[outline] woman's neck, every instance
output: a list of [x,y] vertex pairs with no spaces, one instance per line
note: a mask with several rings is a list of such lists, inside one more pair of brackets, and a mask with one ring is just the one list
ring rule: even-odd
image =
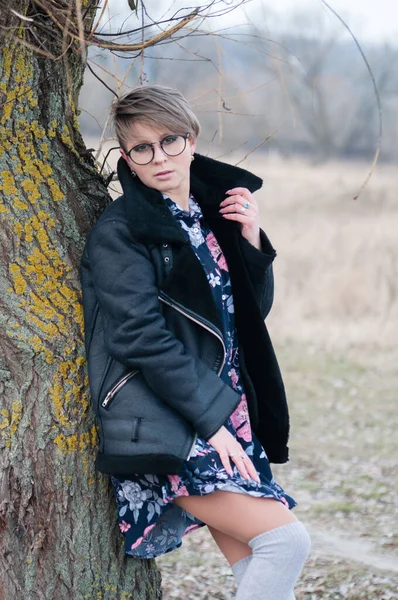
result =
[[189,190],[179,191],[181,190],[172,190],[169,192],[165,192],[168,197],[176,203],[185,211],[189,211]]

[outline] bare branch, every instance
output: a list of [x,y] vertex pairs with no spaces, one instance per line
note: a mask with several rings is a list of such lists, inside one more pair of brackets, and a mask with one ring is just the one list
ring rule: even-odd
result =
[[81,9],[81,0],[75,0],[76,6],[77,23],[78,25],[79,38],[81,53],[83,61],[85,60],[85,52],[86,48],[84,30],[83,23],[83,19]]
[[262,141],[250,150],[241,160],[234,164],[237,166],[243,162],[254,152],[259,148],[262,146],[277,133],[277,130],[275,130]]
[[113,94],[117,97],[117,93],[109,87],[103,79],[101,79],[93,69],[89,63],[89,60],[87,63],[87,67],[90,71],[104,86],[106,88]]
[[367,177],[357,194],[352,199],[357,200],[371,178],[379,158],[382,143],[383,131],[383,117],[380,97],[374,74],[358,40],[348,25],[336,11],[324,0],[320,1],[332,12],[348,31],[354,41],[361,56],[364,61],[372,82],[374,89],[378,109],[379,121],[379,136],[377,146],[371,167]]

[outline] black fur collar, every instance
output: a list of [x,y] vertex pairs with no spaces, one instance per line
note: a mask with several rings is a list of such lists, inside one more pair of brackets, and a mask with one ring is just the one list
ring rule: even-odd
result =
[[[125,160],[121,157],[118,162],[117,168],[119,180],[123,189],[124,206],[131,231],[135,239],[149,243],[172,242],[182,244],[188,243],[179,226],[166,204],[161,193],[146,186],[137,178],[133,178]],[[201,207],[205,219],[209,221],[218,220],[221,227],[237,228],[237,223],[224,220],[219,213],[219,204],[225,197],[225,192],[235,187],[247,187],[252,193],[262,186],[262,180],[248,171],[204,156],[196,153],[191,166],[191,192]]]

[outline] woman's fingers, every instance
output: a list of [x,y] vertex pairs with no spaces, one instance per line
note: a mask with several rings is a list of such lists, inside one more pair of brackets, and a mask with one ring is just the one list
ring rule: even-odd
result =
[[252,194],[248,189],[239,187],[226,191],[228,197],[221,202],[219,211],[224,219],[238,222],[241,226],[241,230],[242,236],[248,240],[253,246],[260,250],[261,244],[259,218],[259,210],[258,205]]
[[[231,213],[235,212],[244,215],[250,214],[252,215],[256,214],[255,208],[251,207],[250,203],[240,203],[235,201],[231,201],[230,203],[226,203],[220,210],[221,214]],[[246,204],[250,205],[246,207]]]
[[248,480],[254,480],[260,483],[260,480],[257,471],[248,455],[242,450],[236,457],[235,454],[232,458],[237,468],[243,477]]
[[260,483],[260,480],[256,469],[251,460],[242,447],[227,429],[223,425],[208,441],[218,453],[221,461],[225,469],[229,476],[233,476],[233,470],[231,466],[231,461],[233,462],[240,473],[247,481],[254,480]]
[[256,469],[251,460],[243,449],[237,449],[229,450],[227,449],[217,450],[218,452],[222,463],[229,476],[233,476],[233,471],[231,467],[231,461],[233,462],[240,473],[247,481],[254,480],[260,483],[260,480]]
[[233,476],[233,471],[231,467],[230,460],[230,456],[227,451],[219,451],[219,455],[222,463],[225,469],[229,476]]
[[250,481],[251,478],[249,474],[246,466],[245,461],[241,455],[237,455],[239,456],[233,456],[231,460],[233,460],[237,468],[240,473],[246,480]]
[[259,483],[260,483],[260,479],[257,471],[253,463],[249,457],[245,454],[245,456],[244,460],[247,471],[249,473],[250,477]]
[[250,210],[253,212],[257,212],[258,208],[257,204],[253,198],[249,199],[241,195],[233,195],[223,200],[220,204],[221,210],[225,209],[226,207],[235,208],[236,211],[245,212],[246,210]]
[[220,212],[225,218],[237,221],[244,225],[248,226],[257,221],[258,215],[258,207],[256,202],[250,192],[244,188],[236,188],[230,192],[234,192],[237,190],[245,190],[245,196],[241,193],[235,193],[224,200],[220,204]]
[[240,195],[244,198],[249,201],[253,201],[253,196],[250,191],[246,188],[242,187],[237,187],[232,189],[231,189],[226,192],[229,196],[236,195]]

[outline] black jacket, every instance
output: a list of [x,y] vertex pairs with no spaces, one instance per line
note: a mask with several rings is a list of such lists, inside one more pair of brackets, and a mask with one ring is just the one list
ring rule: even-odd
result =
[[[104,472],[118,474],[147,473],[176,474],[190,454],[197,435],[207,439],[217,431],[240,402],[238,394],[218,377],[224,362],[224,347],[220,316],[203,269],[160,193],[132,178],[127,163],[121,158],[118,164],[118,173],[124,194],[107,207],[89,234],[82,259],[82,283],[86,349],[91,395],[99,426],[100,440],[97,467]],[[191,167],[191,191],[201,207],[206,221],[216,237],[226,257],[231,279],[240,352],[240,365],[248,402],[251,425],[266,451],[270,462],[281,463],[288,461],[288,412],[282,379],[264,320],[272,304],[273,294],[272,262],[276,254],[265,233],[261,231],[262,251],[258,250],[241,235],[238,223],[224,220],[218,211],[227,190],[241,185],[254,192],[261,186],[262,180],[246,171],[196,154]]]

